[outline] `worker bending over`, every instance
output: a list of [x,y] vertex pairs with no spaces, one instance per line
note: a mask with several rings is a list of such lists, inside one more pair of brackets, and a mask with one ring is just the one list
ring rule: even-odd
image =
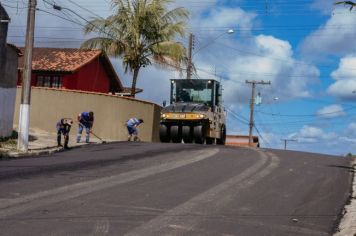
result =
[[77,143],[81,142],[80,141],[83,130],[85,127],[86,133],[86,143],[89,143],[91,129],[92,129],[94,121],[94,114],[91,110],[90,112],[83,112],[80,114],[79,114],[77,119],[79,124],[77,138]]
[[67,149],[68,149],[69,135],[70,130],[73,123],[73,120],[69,118],[62,118],[62,119],[58,121],[56,125],[57,133],[57,143],[60,148],[61,146],[61,137],[63,134],[64,138],[64,148]]
[[132,136],[133,137],[133,141],[140,141],[139,137],[138,136],[138,132],[137,127],[144,122],[143,119],[134,118],[130,118],[126,123],[126,124],[128,131],[128,141],[131,141]]

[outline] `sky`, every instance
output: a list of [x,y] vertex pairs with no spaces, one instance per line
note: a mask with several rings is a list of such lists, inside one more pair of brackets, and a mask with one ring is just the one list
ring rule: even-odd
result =
[[[184,7],[190,11],[190,17],[187,23],[187,37],[176,39],[188,47],[188,34],[193,33],[195,37],[193,59],[196,69],[193,79],[217,79],[224,85],[223,98],[227,113],[227,129],[229,134],[248,134],[249,104],[251,93],[251,84],[245,84],[245,80],[270,81],[272,85],[257,85],[256,92],[261,93],[262,103],[255,107],[255,123],[254,134],[260,136],[261,147],[281,149],[285,147],[283,139],[296,140],[288,142],[287,149],[294,150],[330,154],[338,156],[356,152],[356,39],[356,9],[350,12],[349,7],[342,5],[335,6],[331,0],[204,0],[175,0],[170,7]],[[83,34],[84,19],[90,20],[94,17],[106,17],[113,14],[109,0],[38,0],[38,9],[36,16],[35,47],[80,47],[80,43],[91,36]],[[182,77],[181,73],[171,70],[164,70],[153,65],[141,70],[138,81],[138,87],[145,90],[138,98],[161,104],[164,100],[169,101],[169,80]],[[24,45],[24,40],[26,28],[27,0],[0,0],[7,10],[12,20],[9,28],[8,41],[20,46]],[[130,86],[132,74],[125,74],[120,59],[111,58],[112,62],[125,86]],[[70,10],[57,11],[50,5],[54,3]],[[233,34],[226,33],[231,29],[235,30]]]

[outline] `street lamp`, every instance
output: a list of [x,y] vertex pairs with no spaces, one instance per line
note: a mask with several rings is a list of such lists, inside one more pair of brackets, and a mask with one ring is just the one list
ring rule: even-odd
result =
[[226,34],[233,34],[234,32],[234,30],[233,29],[229,29],[229,30],[219,35],[215,38],[202,47],[198,49],[198,50],[193,53],[193,47],[194,35],[192,34],[190,34],[189,44],[188,59],[187,76],[188,81],[190,79],[191,79],[192,72],[193,66],[192,60],[193,56],[199,52],[200,51],[207,47],[214,42],[219,38]]
[[198,53],[200,51],[204,49],[213,43],[218,39],[224,35],[227,34],[231,34],[235,33],[234,29],[230,29],[226,31],[216,37],[209,42],[205,45],[198,49],[194,52],[194,55]]

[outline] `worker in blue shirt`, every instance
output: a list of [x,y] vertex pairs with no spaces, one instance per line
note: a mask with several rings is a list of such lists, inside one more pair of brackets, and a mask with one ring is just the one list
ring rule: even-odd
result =
[[91,110],[90,112],[83,112],[78,115],[78,121],[79,125],[77,137],[77,143],[81,142],[80,141],[83,129],[87,130],[86,131],[86,143],[89,143],[91,129],[92,129],[94,121],[94,114]]
[[126,123],[126,124],[128,131],[128,141],[131,141],[132,136],[133,137],[133,141],[140,141],[139,137],[138,136],[138,132],[137,127],[144,122],[143,119],[135,118],[130,118]]
[[62,118],[62,119],[58,121],[56,125],[57,133],[57,143],[60,148],[62,146],[61,141],[61,137],[63,134],[64,138],[64,148],[67,149],[68,149],[69,135],[70,130],[73,123],[73,120],[69,118]]

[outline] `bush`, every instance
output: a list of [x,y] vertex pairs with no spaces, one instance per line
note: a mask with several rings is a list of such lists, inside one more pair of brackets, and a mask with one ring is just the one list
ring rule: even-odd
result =
[[349,153],[345,156],[348,157],[354,157],[356,156],[351,153]]
[[11,136],[9,137],[0,137],[0,142],[6,142],[10,140],[13,140],[18,138],[18,133],[17,131],[13,131]]

